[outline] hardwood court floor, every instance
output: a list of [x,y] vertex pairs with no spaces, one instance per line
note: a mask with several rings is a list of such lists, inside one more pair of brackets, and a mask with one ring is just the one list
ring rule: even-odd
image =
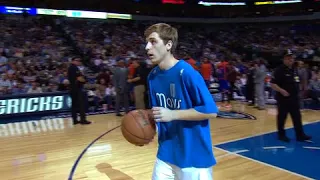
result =
[[[95,115],[87,117],[93,124],[84,126],[80,125],[72,126],[70,119],[58,119],[28,123],[22,124],[0,125],[0,142],[1,146],[0,161],[0,169],[1,179],[8,180],[14,179],[21,180],[64,180],[68,179],[71,170],[80,155],[87,146],[97,138],[108,131],[120,125],[121,119],[111,114],[106,115]],[[157,148],[157,143],[156,141],[145,147],[136,147],[126,142],[122,136],[119,127],[98,139],[87,150],[80,159],[75,169],[72,179],[110,180],[148,180],[151,176]],[[297,180],[302,178],[293,174],[235,155],[226,152],[219,149],[213,148],[218,164],[214,168],[214,179],[219,180],[271,180],[275,179],[279,180],[284,179]],[[235,103],[233,109],[239,111],[249,113],[257,117],[258,120],[237,120],[215,119],[211,120],[212,137],[214,145],[224,142],[268,132],[275,130],[275,112],[272,110],[259,111],[253,108],[240,103]],[[303,111],[302,115],[305,123],[316,121],[320,119],[320,111]],[[289,127],[293,126],[288,118],[287,125]]]

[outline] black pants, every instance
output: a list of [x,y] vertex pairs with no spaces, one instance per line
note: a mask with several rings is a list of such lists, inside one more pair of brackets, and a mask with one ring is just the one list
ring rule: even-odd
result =
[[296,135],[296,137],[300,137],[304,135],[301,117],[300,109],[300,105],[299,98],[297,97],[293,98],[289,98],[281,99],[277,99],[278,103],[277,104],[278,113],[277,117],[277,121],[278,135],[281,136],[285,136],[285,129],[284,131],[285,122],[288,114],[289,112],[292,119]]
[[229,102],[231,101],[229,100],[234,100],[233,95],[235,91],[236,85],[235,87],[235,82],[229,82],[230,84],[228,96]]
[[252,104],[255,104],[255,95],[254,97],[255,93],[254,84],[247,84],[246,95],[246,100],[248,101],[252,101]]
[[129,93],[126,91],[116,90],[116,103],[115,110],[116,114],[120,114],[120,106],[122,103],[125,109],[125,112],[128,113],[129,111]]
[[71,110],[72,114],[73,122],[76,122],[77,120],[77,113],[81,114],[80,115],[80,121],[86,121],[85,106],[85,100],[86,96],[83,94],[86,93],[80,90],[74,90],[70,92],[70,94],[72,101],[72,105]]
[[319,97],[320,99],[320,91],[310,90],[310,97],[318,104],[320,104]]

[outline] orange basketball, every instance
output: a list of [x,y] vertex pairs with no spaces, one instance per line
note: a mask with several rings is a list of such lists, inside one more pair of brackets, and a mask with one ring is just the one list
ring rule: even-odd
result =
[[121,130],[124,137],[129,143],[139,146],[142,146],[147,144],[151,142],[155,135],[156,134],[155,123],[153,119],[150,114],[150,111],[144,110],[138,109],[140,110],[135,110],[131,111],[123,117],[122,122]]

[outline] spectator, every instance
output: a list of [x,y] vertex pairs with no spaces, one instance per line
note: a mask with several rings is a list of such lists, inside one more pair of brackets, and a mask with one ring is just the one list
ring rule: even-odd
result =
[[32,84],[32,87],[30,87],[27,93],[29,94],[38,93],[42,93],[43,92],[41,88],[42,87],[39,87],[38,83],[34,81],[30,84]]
[[12,94],[14,95],[23,94],[27,93],[27,90],[25,88],[23,83],[19,82],[18,82],[16,86],[12,89]]
[[[98,83],[97,86],[95,89],[96,89],[95,94],[95,106],[96,110],[100,105],[102,105],[106,104],[105,98],[106,96],[106,92],[107,86],[104,79],[100,79],[99,85]],[[106,110],[106,108],[103,109]]]
[[208,87],[209,87],[211,75],[212,73],[212,66],[208,59],[208,58],[205,57],[203,60],[202,64],[201,65],[201,73],[204,79],[207,86]]
[[113,77],[113,81],[115,86],[116,94],[116,108],[115,108],[117,117],[118,116],[122,116],[120,113],[120,104],[121,102],[125,105],[124,106],[126,113],[129,112],[129,100],[128,96],[129,90],[129,86],[127,80],[128,74],[128,70],[125,66],[125,64],[123,60],[122,60],[118,62],[118,67],[115,68],[113,72],[114,76]]
[[266,67],[263,60],[259,60],[255,67],[255,72],[254,76],[255,76],[254,80],[255,88],[255,93],[257,101],[257,106],[259,110],[264,110],[265,108],[266,101],[265,90],[265,81],[267,70],[266,72]]
[[106,97],[107,98],[105,98],[108,106],[108,110],[109,109],[113,108],[113,102],[116,96],[116,92],[114,86],[111,85],[113,84],[109,84],[107,88],[106,89],[106,93],[105,91]]
[[45,90],[45,92],[56,92],[58,88],[57,85],[51,82],[51,84],[50,82],[48,86]]
[[69,87],[70,83],[68,79],[65,79],[63,82],[58,85],[58,89],[56,90],[61,91],[69,91],[70,89],[70,85]]
[[310,95],[312,99],[316,101],[318,105],[320,102],[320,73],[318,73],[316,77],[313,77],[315,78],[311,80],[309,87],[310,91]]

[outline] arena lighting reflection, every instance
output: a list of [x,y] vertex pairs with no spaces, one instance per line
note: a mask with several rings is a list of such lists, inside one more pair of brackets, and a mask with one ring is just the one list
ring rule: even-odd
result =
[[[19,122],[4,124],[0,124],[0,137],[4,137],[15,136],[24,135],[32,133],[36,133],[52,131],[62,130],[66,128],[66,126],[71,127],[69,128],[73,127],[73,124],[71,118],[53,118],[51,119],[32,120],[30,121]],[[65,121],[67,122],[65,125]]]
[[223,5],[227,6],[225,5],[232,6],[239,6],[239,5],[243,6],[247,4],[244,2],[211,2],[199,1],[198,4],[200,5],[207,6],[220,5],[224,6]]
[[89,148],[88,148],[86,153],[91,155],[95,155],[104,154],[102,155],[107,156],[111,157],[112,155],[112,146],[109,144],[99,144],[92,146]]
[[300,3],[303,1],[301,0],[287,0],[285,1],[263,1],[259,2],[261,1],[254,2],[255,5],[268,5],[281,4],[285,4],[296,3]]
[[12,161],[12,165],[15,166],[19,166],[24,164],[40,162],[43,162],[47,160],[47,158],[46,154],[38,154],[38,155],[22,156],[15,157]]

